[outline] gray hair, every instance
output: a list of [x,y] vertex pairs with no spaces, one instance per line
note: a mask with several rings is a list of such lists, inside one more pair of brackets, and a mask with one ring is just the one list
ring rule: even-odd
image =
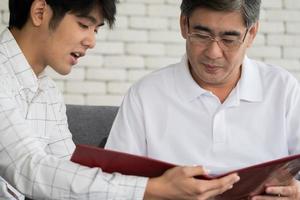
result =
[[253,24],[259,20],[260,10],[261,0],[182,0],[181,7],[181,11],[182,15],[189,17],[196,8],[201,7],[207,8],[210,9],[217,11],[222,11],[229,12],[238,11],[242,14],[244,21],[246,27],[248,28]]

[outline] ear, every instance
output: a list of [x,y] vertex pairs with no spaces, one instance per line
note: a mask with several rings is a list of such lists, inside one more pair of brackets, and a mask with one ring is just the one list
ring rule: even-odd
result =
[[187,39],[187,32],[188,34],[187,25],[187,16],[181,14],[180,19],[180,24],[181,34],[184,39]]
[[31,20],[34,26],[40,26],[45,18],[45,14],[47,6],[47,4],[45,0],[34,0],[31,6],[30,15]]
[[249,34],[247,44],[248,49],[250,47],[251,47],[257,34],[259,27],[259,23],[258,21],[249,29],[249,33],[247,34]]

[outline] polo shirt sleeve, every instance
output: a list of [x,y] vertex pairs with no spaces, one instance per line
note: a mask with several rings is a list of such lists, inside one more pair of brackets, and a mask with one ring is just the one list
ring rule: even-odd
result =
[[107,141],[105,148],[125,152],[145,156],[146,154],[146,137],[144,119],[141,103],[140,102],[134,85],[125,96],[119,110],[114,122]]
[[289,88],[287,92],[286,99],[287,104],[286,105],[286,120],[287,134],[288,140],[289,154],[299,154],[300,152],[300,87],[299,82],[295,79],[294,78],[286,82],[288,88]]

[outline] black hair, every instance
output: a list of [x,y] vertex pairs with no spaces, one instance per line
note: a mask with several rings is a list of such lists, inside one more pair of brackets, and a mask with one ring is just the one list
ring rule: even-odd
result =
[[234,11],[238,11],[242,14],[244,21],[246,27],[248,28],[257,21],[258,21],[260,13],[261,0],[182,0],[181,7],[181,14],[189,17],[195,9],[199,7],[203,7],[214,10],[219,11],[226,11],[230,12]]
[[[99,6],[104,19],[108,24],[111,29],[114,24],[116,12],[116,6],[117,0],[44,0],[51,8],[53,12],[53,16],[50,22],[50,27],[55,28],[59,23],[66,13],[70,12],[81,16],[85,16],[90,13],[94,6]],[[14,27],[20,29],[25,25],[28,19],[30,11],[31,6],[34,0],[9,0],[9,9],[10,13],[9,24],[9,29]]]

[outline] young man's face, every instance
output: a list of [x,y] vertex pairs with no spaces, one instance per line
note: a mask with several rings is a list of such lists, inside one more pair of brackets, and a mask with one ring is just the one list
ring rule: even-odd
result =
[[[204,8],[197,8],[189,18],[181,15],[181,28],[182,34],[186,41],[187,55],[192,75],[196,82],[203,88],[208,89],[211,87],[220,87],[225,86],[228,84],[236,83],[240,76],[240,67],[246,52],[246,49],[251,46],[253,40],[256,34],[257,28],[257,23],[248,30],[245,26],[241,14],[237,12],[219,12]],[[207,35],[217,39],[218,42],[207,39]],[[236,45],[228,44],[233,40]],[[208,42],[202,42],[204,41],[210,41]]]
[[44,43],[42,47],[41,55],[44,59],[43,60],[44,64],[51,66],[55,71],[63,75],[68,74],[70,71],[73,65],[77,64],[79,58],[85,55],[87,49],[94,47],[95,43],[95,35],[99,27],[103,25],[103,16],[100,16],[100,7],[96,7],[86,16],[78,16],[74,14],[67,13],[59,23],[53,30],[47,26],[44,32],[45,32]]

